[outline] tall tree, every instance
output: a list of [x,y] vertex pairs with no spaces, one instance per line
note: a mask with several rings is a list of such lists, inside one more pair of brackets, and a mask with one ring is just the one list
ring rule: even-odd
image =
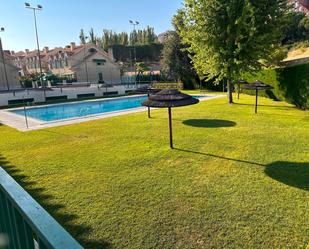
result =
[[181,37],[179,36],[180,28],[183,24],[182,23],[182,16],[183,14],[180,9],[177,14],[173,17],[173,21],[172,21],[175,31],[171,31],[167,32],[161,56],[161,63],[163,71],[169,78],[178,81],[182,81],[186,89],[193,89],[196,85],[196,81],[199,80],[195,70],[194,69],[190,58],[187,49],[186,51],[187,45],[181,43]]
[[287,9],[287,0],[232,0],[228,1],[224,0],[185,0],[183,11],[183,25],[180,25],[180,33],[183,41],[189,45],[189,51],[192,55],[192,60],[199,75],[208,79],[216,79],[217,82],[224,79],[228,80],[228,102],[233,103],[232,95],[233,81],[239,78],[242,72],[246,71],[259,70],[262,66],[261,60],[269,60],[274,49],[278,46],[284,17]]
[[90,40],[91,43],[96,44],[96,39],[97,41],[96,36],[92,27],[89,32],[89,36]]
[[86,44],[86,40],[84,32],[83,28],[82,30],[81,28],[79,37],[80,39],[80,44]]
[[308,38],[309,34],[309,16],[304,17],[301,21],[300,20],[299,26],[305,30],[303,31],[305,31]]
[[288,44],[292,44],[296,42],[305,41],[309,40],[309,31],[301,24],[306,21],[306,17],[304,13],[292,11],[287,15],[285,26],[284,24],[283,34],[281,42],[283,45]]
[[[97,36],[94,32],[93,28],[90,29],[89,34],[89,42],[90,42],[94,44],[99,43],[102,48],[106,50],[111,46],[116,45],[145,45],[158,42],[157,41],[157,36],[154,31],[154,28],[147,26],[147,28],[142,30],[135,30],[129,33],[124,32],[118,33],[111,30],[105,29],[103,29],[103,33],[102,37]],[[82,29],[81,28],[80,35],[80,42],[81,44],[85,44],[87,42],[85,38],[84,30]]]
[[187,52],[183,51],[184,46],[181,44],[181,40],[179,36],[176,31],[169,31],[165,42],[163,48],[161,56],[162,56],[161,63],[163,72],[171,79],[177,81],[182,81],[187,74],[192,71],[192,66],[190,63],[190,59],[188,56]]

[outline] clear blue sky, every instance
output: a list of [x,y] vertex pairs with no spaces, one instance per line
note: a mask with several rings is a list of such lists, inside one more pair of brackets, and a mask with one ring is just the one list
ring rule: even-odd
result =
[[[57,46],[64,46],[68,44],[72,41],[79,42],[78,36],[81,28],[88,32],[92,26],[96,33],[101,36],[103,29],[111,29],[118,32],[125,31],[130,31],[132,27],[127,20],[131,19],[140,21],[139,27],[143,28],[148,25],[155,28],[156,34],[172,28],[171,23],[171,19],[176,10],[182,6],[182,0],[29,0],[28,2],[35,6],[40,3],[43,7],[43,11],[38,12],[37,16],[40,44],[41,47],[48,46],[51,48]],[[27,48],[32,49],[36,48],[33,17],[32,11],[24,7],[24,0],[0,0],[0,27],[4,27],[6,31],[0,34],[3,41],[3,48],[18,51]]]

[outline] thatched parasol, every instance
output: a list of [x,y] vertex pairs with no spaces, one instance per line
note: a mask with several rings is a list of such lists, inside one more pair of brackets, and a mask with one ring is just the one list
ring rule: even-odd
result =
[[[144,94],[148,94],[147,95],[149,99],[149,96],[157,93],[161,91],[161,89],[158,89],[146,86],[147,87],[138,88],[138,89],[133,92],[135,93]],[[148,118],[151,118],[150,111],[150,107],[148,107]]]
[[168,108],[169,121],[170,141],[170,147],[173,148],[172,127],[172,123],[171,108],[174,107],[178,107],[196,104],[200,101],[199,100],[189,95],[181,93],[180,91],[176,90],[163,90],[154,95],[150,95],[147,101],[146,101],[142,103],[143,106],[159,108]]
[[255,81],[255,82],[245,85],[244,86],[245,89],[254,90],[256,91],[256,95],[255,108],[255,113],[257,113],[258,99],[258,91],[261,90],[273,89],[273,87],[260,81]]
[[238,87],[238,98],[239,100],[240,92],[240,87],[241,85],[245,85],[250,84],[246,81],[241,79],[240,80],[239,79],[237,83]]

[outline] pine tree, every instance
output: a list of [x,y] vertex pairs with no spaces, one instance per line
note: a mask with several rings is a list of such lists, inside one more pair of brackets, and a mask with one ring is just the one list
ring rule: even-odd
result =
[[82,30],[81,28],[79,37],[80,39],[80,44],[86,44],[86,40],[84,32],[83,28]]
[[90,40],[91,43],[96,44],[96,39],[97,41],[96,36],[96,34],[95,36],[94,31],[92,27],[89,32],[89,36]]

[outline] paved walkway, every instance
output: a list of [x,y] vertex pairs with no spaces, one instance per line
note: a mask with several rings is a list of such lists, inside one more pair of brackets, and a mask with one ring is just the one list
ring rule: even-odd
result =
[[[88,121],[95,120],[112,117],[122,115],[133,113],[142,112],[146,111],[148,109],[145,107],[138,107],[140,108],[135,108],[127,110],[111,112],[93,115],[82,117],[73,118],[62,120],[52,121],[48,122],[35,119],[31,118],[32,117],[27,117],[28,126],[27,128],[26,120],[25,116],[16,114],[9,111],[9,109],[4,110],[0,110],[0,123],[14,128],[18,130],[23,132],[28,131],[47,128],[52,127],[67,125],[79,123]],[[225,97],[225,95],[206,94],[204,98],[200,99],[200,101],[205,101],[213,99]],[[21,107],[17,109],[22,109]]]

